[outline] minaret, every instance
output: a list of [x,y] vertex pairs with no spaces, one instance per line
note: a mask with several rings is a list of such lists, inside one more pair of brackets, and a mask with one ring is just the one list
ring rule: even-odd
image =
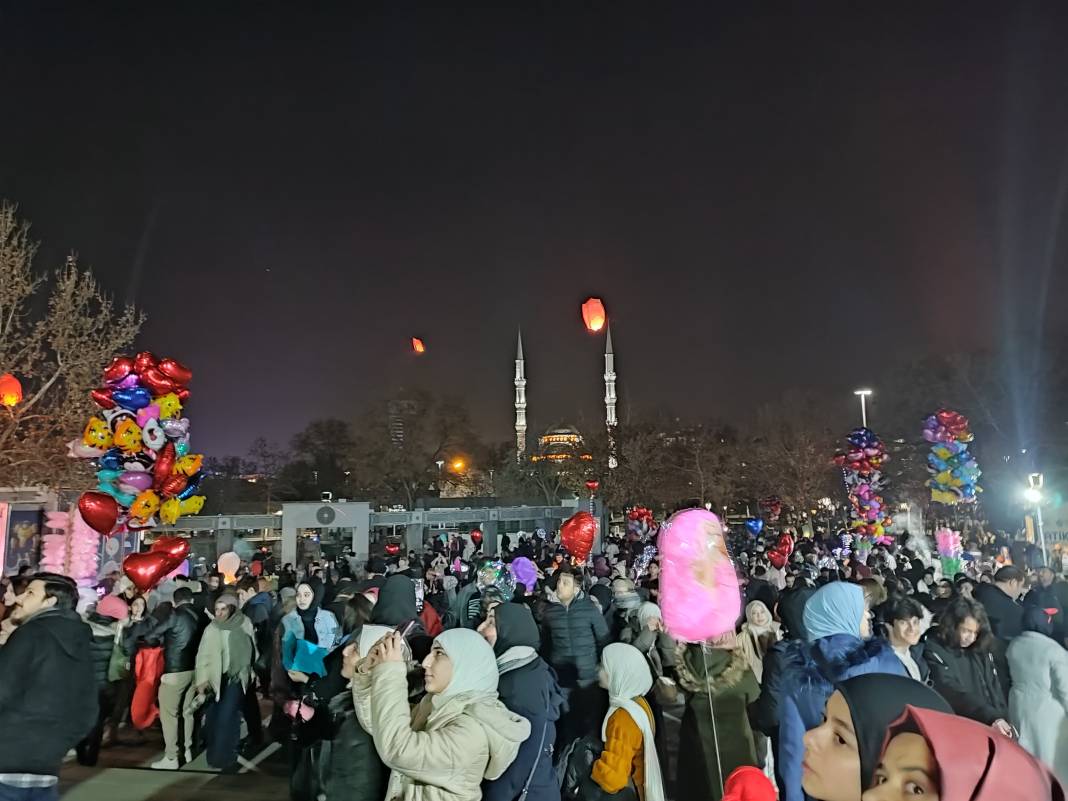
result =
[[525,372],[525,362],[520,329],[518,334],[517,349],[515,364],[515,421],[517,462],[521,461],[526,449],[526,433],[527,429],[526,416],[526,405],[525,389],[526,385]]
[[606,334],[605,369],[604,377],[605,387],[606,421],[609,443],[609,468],[614,469],[618,464],[615,451],[615,432],[617,424],[616,407],[616,375],[614,365],[614,352],[612,343],[611,332],[609,323]]

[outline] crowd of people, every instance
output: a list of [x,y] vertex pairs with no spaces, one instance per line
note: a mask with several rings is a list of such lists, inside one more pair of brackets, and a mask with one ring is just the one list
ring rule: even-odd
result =
[[[26,571],[5,579],[0,619],[0,799],[55,799],[60,765],[71,749],[82,764],[96,764],[101,750],[138,742],[158,718],[165,751],[153,769],[175,770],[203,753],[208,766],[232,773],[270,737],[285,746],[293,801],[475,801],[662,801],[667,798],[736,801],[895,801],[918,794],[948,801],[1063,799],[1068,775],[1068,583],[1053,570],[971,559],[960,574],[943,576],[923,537],[906,537],[860,557],[835,551],[835,541],[801,537],[786,564],[767,559],[765,539],[740,528],[730,536],[745,609],[735,628],[701,644],[676,642],[663,623],[659,564],[647,555],[657,536],[611,538],[587,563],[577,564],[549,537],[504,538],[500,553],[484,555],[470,538],[434,543],[425,552],[284,567],[275,575],[175,577],[142,594],[125,577],[112,577],[98,588],[80,588],[64,576]],[[485,561],[505,566],[521,558],[533,568],[525,583],[485,581]],[[679,721],[677,751],[667,746],[666,715]]]

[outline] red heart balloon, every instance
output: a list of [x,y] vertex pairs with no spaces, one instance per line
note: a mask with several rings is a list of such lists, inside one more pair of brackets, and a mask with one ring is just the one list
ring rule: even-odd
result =
[[776,545],[777,549],[782,551],[786,556],[790,556],[793,552],[794,548],[794,541],[790,534],[784,533],[779,538]]
[[134,360],[126,356],[118,356],[113,359],[103,372],[103,379],[105,383],[110,384],[117,383],[121,381],[133,372],[134,366]]
[[166,498],[174,497],[183,491],[188,485],[188,479],[182,475],[171,475],[165,479],[160,487],[160,491]]
[[141,592],[148,592],[169,572],[175,568],[168,554],[160,551],[130,554],[123,562],[123,571]]
[[157,367],[147,367],[140,375],[141,383],[151,391],[154,396],[164,395],[177,390],[177,384],[171,379],[165,375]]
[[157,365],[158,360],[152,352],[146,351],[138,353],[133,361],[133,371],[139,375],[143,374],[146,370]]
[[585,560],[591,551],[598,528],[597,520],[588,511],[579,511],[561,525],[561,544],[571,555],[581,561]]
[[174,359],[167,358],[160,361],[157,368],[165,375],[171,379],[178,385],[183,386],[189,383],[192,378],[192,371],[186,366]]
[[101,388],[91,390],[90,394],[93,401],[103,409],[108,410],[115,408],[116,404],[112,397],[112,390],[109,388]]
[[153,469],[154,485],[155,489],[161,489],[172,473],[176,457],[175,449],[172,442],[167,442],[164,446],[158,453]]
[[173,564],[172,570],[187,558],[190,549],[188,540],[181,537],[164,536],[156,539],[149,552],[166,553]]
[[587,480],[585,483],[586,488],[592,493],[596,492],[599,487],[599,480]]
[[176,393],[179,399],[183,404],[189,399],[190,395],[190,391],[184,387],[176,389]]
[[483,535],[481,530],[475,529],[470,532],[470,537],[473,543],[480,545],[483,539]]
[[78,501],[78,508],[84,521],[94,530],[103,535],[109,534],[118,519],[119,509],[116,499],[106,493],[95,491],[90,491],[82,494]]
[[787,555],[781,551],[778,547],[769,550],[767,554],[769,560],[774,567],[780,569],[784,567],[788,559]]

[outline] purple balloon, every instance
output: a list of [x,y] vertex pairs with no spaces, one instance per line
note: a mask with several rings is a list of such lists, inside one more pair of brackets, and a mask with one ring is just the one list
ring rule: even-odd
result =
[[154,480],[153,474],[145,471],[137,471],[127,470],[120,477],[119,482],[130,487],[134,487],[139,492],[149,489],[153,486]]
[[116,388],[123,389],[132,389],[140,386],[138,374],[130,374],[115,385]]
[[537,571],[535,566],[531,560],[525,557],[518,557],[510,563],[510,568],[517,581],[525,586],[527,591],[533,591],[537,582]]

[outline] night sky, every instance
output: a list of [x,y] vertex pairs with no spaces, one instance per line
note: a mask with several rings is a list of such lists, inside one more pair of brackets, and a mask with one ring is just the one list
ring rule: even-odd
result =
[[[662,405],[687,415],[732,416],[799,387],[831,393],[851,404],[853,386],[879,383],[882,364],[933,348],[1033,347],[1043,322],[1059,325],[1067,295],[1063,230],[1068,124],[1068,9],[1063,3],[787,4],[515,3],[512,10],[442,10],[441,4],[183,3],[64,3],[0,2],[0,196],[18,201],[44,245],[37,266],[52,268],[73,248],[119,299],[132,299],[150,316],[139,344],[193,366],[195,444],[212,454],[243,453],[258,434],[283,441],[315,416],[354,418],[359,407],[404,385],[466,396],[487,439],[511,438],[515,331],[523,325],[532,429],[563,420],[590,425],[601,419],[603,341],[582,330],[578,305],[590,293],[604,297],[612,320],[621,393],[636,411]],[[426,339],[426,357],[411,357],[408,337]]]

